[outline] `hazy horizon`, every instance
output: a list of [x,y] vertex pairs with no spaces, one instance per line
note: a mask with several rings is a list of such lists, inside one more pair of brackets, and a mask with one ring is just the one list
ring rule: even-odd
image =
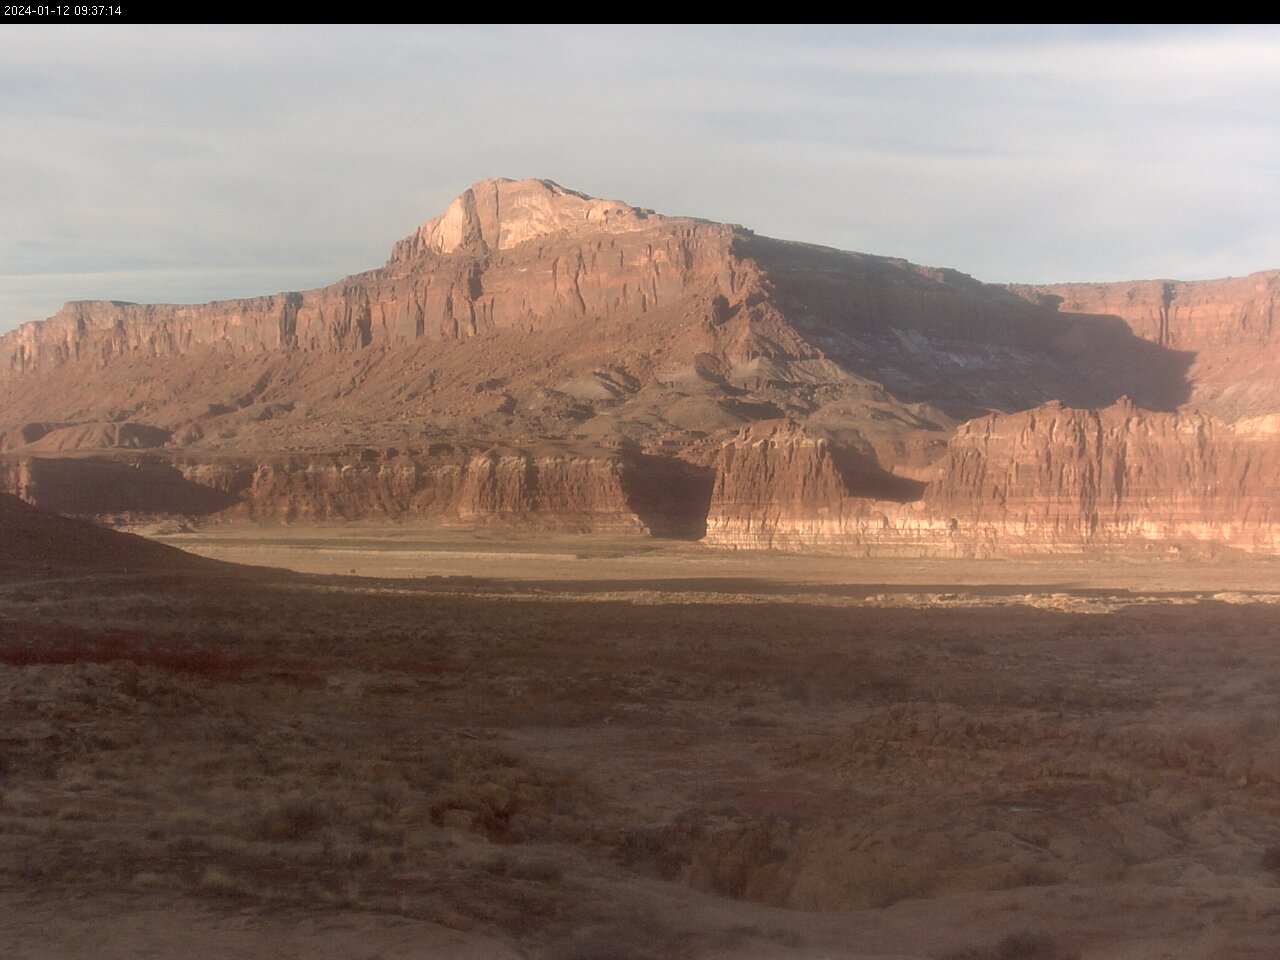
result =
[[384,263],[392,245],[478,179],[544,177],[580,191],[674,214],[740,223],[761,234],[954,268],[988,282],[1083,282],[1150,278],[1203,279],[1280,267],[1280,227],[1271,215],[1280,194],[1273,158],[1280,150],[1280,130],[1271,117],[1280,86],[1280,30],[1260,27],[884,27],[819,28],[497,27],[22,27],[0,29],[5,166],[0,237],[0,332],[49,315],[71,299],[200,302],[319,287]]

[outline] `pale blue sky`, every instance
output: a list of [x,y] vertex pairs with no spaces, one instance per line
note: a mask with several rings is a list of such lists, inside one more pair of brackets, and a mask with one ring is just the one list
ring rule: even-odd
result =
[[0,43],[0,331],[49,314],[73,297],[192,302],[319,286],[383,263],[392,244],[475,180],[490,176],[549,177],[571,188],[668,212],[743,223],[760,233],[954,267],[984,280],[1032,282],[1236,275],[1280,266],[1280,36],[1274,28],[915,28],[73,27],[3,26]]

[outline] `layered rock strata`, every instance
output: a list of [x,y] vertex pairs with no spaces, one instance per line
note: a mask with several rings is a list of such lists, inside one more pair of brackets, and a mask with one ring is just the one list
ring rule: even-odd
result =
[[888,474],[874,464],[838,451],[827,438],[812,436],[792,421],[754,425],[724,445],[712,465],[715,472],[704,543],[714,546],[739,549],[820,550],[826,552],[887,555],[953,555],[961,548],[944,522],[937,521],[918,507],[923,484]]
[[[614,201],[586,200],[547,181],[483,181],[455,200],[446,213],[396,245],[386,266],[321,289],[199,305],[144,305],[112,301],[71,302],[48,320],[24,325],[0,339],[0,377],[22,376],[74,364],[99,368],[123,357],[178,357],[202,347],[216,346],[231,355],[294,350],[334,354],[425,339],[464,339],[502,330],[533,332],[582,316],[642,315],[695,289],[709,300],[733,291],[737,282],[727,253],[736,228],[689,219],[652,216]],[[521,247],[521,257],[508,256],[508,251]]]
[[138,456],[14,457],[0,462],[0,488],[33,504],[63,513],[90,516],[144,514],[211,515],[231,519],[276,522],[406,518],[472,525],[498,522],[529,523],[581,531],[648,532],[624,485],[625,462],[608,452],[589,456],[507,450],[468,455],[365,450],[345,454],[206,458],[154,455]]
[[1229,421],[1280,411],[1280,271],[1273,270],[1236,278],[1188,282],[1164,280],[1098,284],[1073,284],[1010,288],[1024,298],[1055,308],[1065,314],[1121,320],[1136,337],[1190,358],[1185,375],[1186,393],[1179,403],[1199,408]]
[[1144,411],[1126,401],[1095,412],[1054,404],[1012,415],[995,414],[962,424],[918,498],[861,496],[838,467],[828,442],[810,437],[792,425],[767,431],[745,431],[718,456],[706,541],[719,547],[811,549],[858,554],[975,557],[1087,551],[1202,550],[1209,544],[1265,554],[1280,553],[1280,491],[1273,479],[1280,474],[1280,416],[1228,424],[1201,413],[1169,414]]
[[716,546],[961,556],[1205,542],[1265,553],[1278,550],[1276,501],[1268,488],[1280,448],[1280,358],[1274,326],[1280,272],[1222,281],[999,287],[945,269],[759,237],[742,227],[661,215],[538,180],[479,182],[394,247],[386,265],[317,290],[190,306],[87,301],[0,337],[0,487],[57,510],[88,515],[183,513],[262,521],[394,518],[470,524],[501,522],[700,538]]
[[1168,414],[1140,410],[1127,402],[1096,411],[1071,409],[1053,405],[1013,415],[994,415],[965,423],[956,434],[924,495],[930,513],[947,521],[974,554],[997,554],[1143,546],[1147,544],[1219,544],[1253,552],[1280,553],[1280,491],[1274,479],[1280,475],[1280,417],[1229,424],[1199,412]]

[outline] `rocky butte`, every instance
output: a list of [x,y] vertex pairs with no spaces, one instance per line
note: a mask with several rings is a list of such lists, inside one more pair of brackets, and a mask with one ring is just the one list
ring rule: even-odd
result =
[[502,523],[701,539],[709,545],[899,555],[985,556],[1047,551],[1280,549],[1280,367],[1275,320],[1280,271],[1217,281],[1001,286],[895,259],[759,237],[743,227],[665,215],[579,194],[546,180],[484,180],[392,248],[387,264],[321,289],[191,306],[82,301],[0,337],[0,489],[57,512],[102,518],[183,515],[265,522],[384,518],[467,525]]

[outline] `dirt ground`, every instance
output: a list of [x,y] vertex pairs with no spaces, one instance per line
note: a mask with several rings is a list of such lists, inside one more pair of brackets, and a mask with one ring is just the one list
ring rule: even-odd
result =
[[160,538],[214,558],[292,568],[10,577],[0,582],[0,949],[6,958],[248,957],[646,960],[660,958],[930,958],[934,960],[1269,958],[1280,956],[1280,564],[1236,559],[1211,565],[1156,558],[984,562],[846,560],[720,553],[664,542],[322,527],[169,531]]

